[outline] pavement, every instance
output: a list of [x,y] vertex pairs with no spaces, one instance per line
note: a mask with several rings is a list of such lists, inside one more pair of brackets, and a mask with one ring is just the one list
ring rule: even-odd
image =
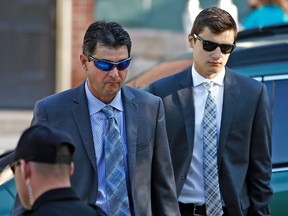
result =
[[0,110],[0,154],[1,154],[6,151],[11,150],[15,148],[21,135],[24,130],[30,126],[30,123],[32,119],[33,111],[31,110]]

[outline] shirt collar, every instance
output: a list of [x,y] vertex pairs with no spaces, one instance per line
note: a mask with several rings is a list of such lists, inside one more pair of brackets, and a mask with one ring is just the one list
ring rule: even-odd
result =
[[[192,72],[193,86],[197,86],[202,84],[206,79],[197,72],[194,66],[194,63],[192,67]],[[221,86],[223,85],[225,73],[225,67],[223,67],[223,68],[217,76],[210,80],[212,81],[218,85]]]
[[121,94],[121,90],[117,93],[114,99],[108,104],[103,103],[103,102],[94,96],[91,92],[88,86],[88,80],[86,80],[85,85],[86,96],[88,101],[88,105],[89,111],[90,116],[100,111],[107,105],[109,105],[113,107],[119,111],[123,112],[124,111],[122,99]]

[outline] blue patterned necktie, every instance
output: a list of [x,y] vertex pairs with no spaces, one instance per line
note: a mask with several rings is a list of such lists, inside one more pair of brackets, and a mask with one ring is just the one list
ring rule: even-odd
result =
[[113,107],[109,106],[105,106],[102,111],[106,116],[109,120],[108,129],[104,139],[105,148],[106,182],[107,195],[108,205],[108,216],[126,216],[130,215],[129,204],[125,175],[121,137],[120,133],[119,128],[115,119],[113,111]]
[[217,156],[217,128],[216,109],[216,105],[211,94],[211,89],[213,85],[212,81],[208,81],[203,83],[204,87],[208,90],[208,95],[206,101],[204,110],[203,125],[203,135],[204,139],[203,144],[204,144],[203,149],[204,155],[203,159],[204,167],[204,184],[205,196],[206,214],[209,216],[219,216],[223,215],[219,185],[218,173]]

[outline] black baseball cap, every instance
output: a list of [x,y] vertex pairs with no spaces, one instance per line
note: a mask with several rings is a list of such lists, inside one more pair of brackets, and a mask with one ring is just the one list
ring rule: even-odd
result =
[[[17,146],[14,152],[14,162],[22,159],[28,161],[53,164],[58,163],[65,163],[70,164],[73,158],[72,158],[75,148],[71,138],[68,134],[56,127],[51,125],[45,124],[40,125],[35,125],[30,127],[23,132],[20,138]],[[57,153],[58,149],[62,145],[66,145],[70,151],[70,155],[60,155]]]

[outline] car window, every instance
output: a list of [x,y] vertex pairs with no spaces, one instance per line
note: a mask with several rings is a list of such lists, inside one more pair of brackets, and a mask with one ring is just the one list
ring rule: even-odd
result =
[[16,188],[15,183],[12,172],[11,171],[9,167],[5,167],[5,168],[0,174],[0,215],[2,216],[6,216],[11,215],[11,213],[14,203],[16,195]]
[[288,120],[288,102],[287,98],[288,94],[288,78],[283,80],[278,80],[264,81],[265,85],[266,84],[269,97],[269,101],[271,109],[272,125],[272,159],[274,166],[280,165],[288,162]]

